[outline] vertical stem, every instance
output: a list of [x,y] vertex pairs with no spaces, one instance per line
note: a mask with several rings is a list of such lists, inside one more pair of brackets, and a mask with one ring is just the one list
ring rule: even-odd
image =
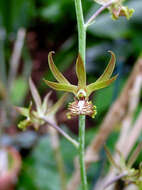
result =
[[79,52],[84,62],[85,65],[86,46],[86,30],[84,22],[83,13],[81,0],[75,0],[75,6],[77,19],[78,33]]
[[87,186],[87,178],[85,168],[84,152],[85,142],[85,115],[80,115],[79,118],[79,140],[80,144],[79,149],[79,154],[80,166],[80,170],[81,176],[82,186],[83,190],[87,190],[88,189]]
[[[75,0],[75,5],[77,20],[78,30],[78,34],[79,52],[83,60],[83,61],[85,65],[86,45],[86,30],[84,22],[82,6],[82,4],[81,0]],[[87,178],[85,168],[84,155],[85,137],[85,115],[80,115],[79,118],[79,150],[80,170],[82,185],[82,190],[87,190]]]

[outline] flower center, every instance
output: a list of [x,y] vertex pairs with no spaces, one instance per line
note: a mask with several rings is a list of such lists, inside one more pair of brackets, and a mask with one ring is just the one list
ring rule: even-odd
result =
[[80,89],[77,93],[77,98],[80,99],[85,99],[86,97],[86,93],[84,89]]

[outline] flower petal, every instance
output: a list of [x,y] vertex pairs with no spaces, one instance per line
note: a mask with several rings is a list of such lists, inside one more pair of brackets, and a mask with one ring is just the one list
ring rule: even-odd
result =
[[46,113],[48,109],[48,104],[51,104],[49,102],[49,98],[52,92],[50,91],[44,98],[42,105],[42,109],[43,113]]
[[104,147],[104,148],[107,155],[107,157],[109,161],[113,166],[119,170],[121,170],[120,166],[119,166],[113,158],[109,150],[105,144]]
[[14,106],[14,107],[16,110],[17,111],[22,115],[26,117],[29,117],[29,108],[20,107]]
[[48,110],[47,115],[50,114],[56,114],[56,113],[60,108],[64,102],[67,97],[68,93],[65,93],[53,106],[52,105],[50,109],[49,107],[49,112]]
[[115,76],[108,80],[104,81],[96,82],[91,84],[87,86],[87,96],[89,96],[93,91],[98,90],[102,88],[104,88],[111,84],[114,80],[115,81],[118,75],[115,75]]
[[75,85],[60,83],[53,82],[46,80],[44,80],[47,85],[56,90],[61,91],[71,92],[75,94],[76,94],[77,90],[77,87]]
[[19,125],[18,123],[18,128],[22,129],[23,130],[24,130],[31,125],[32,125],[32,122],[30,120],[24,119],[26,120],[20,121]]
[[59,83],[63,83],[70,84],[69,82],[62,74],[57,68],[54,63],[52,58],[52,54],[54,53],[52,50],[50,53],[49,51],[48,60],[50,69],[52,72],[52,73],[56,79]]
[[31,78],[29,80],[30,90],[32,94],[32,96],[36,105],[36,108],[37,110],[41,108],[41,99],[39,94],[36,88],[36,87],[33,82]]
[[84,64],[82,59],[79,53],[76,63],[76,72],[78,80],[78,83],[79,87],[83,88],[84,87],[86,86],[86,73]]
[[136,160],[141,151],[142,147],[142,142],[140,142],[137,147],[132,154],[129,159],[127,165],[129,168],[132,167],[132,166]]
[[103,74],[98,78],[96,82],[99,82],[108,80],[111,76],[113,72],[115,65],[116,60],[115,55],[112,51],[108,51],[111,53],[111,58],[108,65],[107,66]]

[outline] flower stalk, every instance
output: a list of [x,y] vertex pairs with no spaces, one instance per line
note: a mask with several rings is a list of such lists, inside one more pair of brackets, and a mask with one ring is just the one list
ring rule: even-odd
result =
[[70,142],[78,149],[79,145],[77,141],[76,140],[72,138],[58,126],[54,123],[50,122],[47,118],[48,117],[42,116],[41,119],[43,119],[47,124],[55,129],[62,135]]
[[[86,28],[84,22],[83,12],[82,8],[82,4],[81,0],[75,0],[75,6],[77,19],[78,31],[78,41],[79,53],[85,65],[86,51]],[[80,172],[82,184],[82,188],[83,190],[87,190],[88,189],[87,184],[87,177],[86,173],[84,157],[85,139],[85,124],[86,116],[84,115],[80,115],[79,118],[79,152],[80,168]]]

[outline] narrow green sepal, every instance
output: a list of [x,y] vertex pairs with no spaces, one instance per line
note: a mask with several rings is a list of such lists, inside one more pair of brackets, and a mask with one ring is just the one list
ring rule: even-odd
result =
[[84,64],[82,59],[79,53],[76,63],[76,72],[78,80],[78,85],[80,88],[84,88],[86,85],[86,75],[85,64]]
[[57,111],[58,111],[65,101],[68,95],[68,93],[65,93],[54,105],[50,107],[46,114],[48,115],[48,114],[52,115],[50,114],[55,115]]
[[60,83],[53,82],[46,80],[44,80],[47,85],[52,88],[56,90],[61,91],[71,92],[75,94],[76,94],[77,90],[77,87],[75,85]]
[[62,74],[57,68],[54,63],[52,58],[52,54],[54,54],[54,53],[52,50],[50,53],[49,51],[48,59],[50,70],[51,70],[53,75],[59,83],[71,84],[69,82]]
[[114,70],[115,66],[115,64],[116,60],[115,55],[112,51],[108,51],[110,54],[111,52],[111,58],[108,65],[107,66],[103,74],[98,78],[96,82],[104,81],[108,80],[111,76]]
[[108,80],[99,82],[95,82],[87,86],[87,96],[91,96],[89,95],[94,91],[107,87],[109,85],[114,81],[115,81],[118,76],[119,75],[115,75],[115,76],[111,78]]

